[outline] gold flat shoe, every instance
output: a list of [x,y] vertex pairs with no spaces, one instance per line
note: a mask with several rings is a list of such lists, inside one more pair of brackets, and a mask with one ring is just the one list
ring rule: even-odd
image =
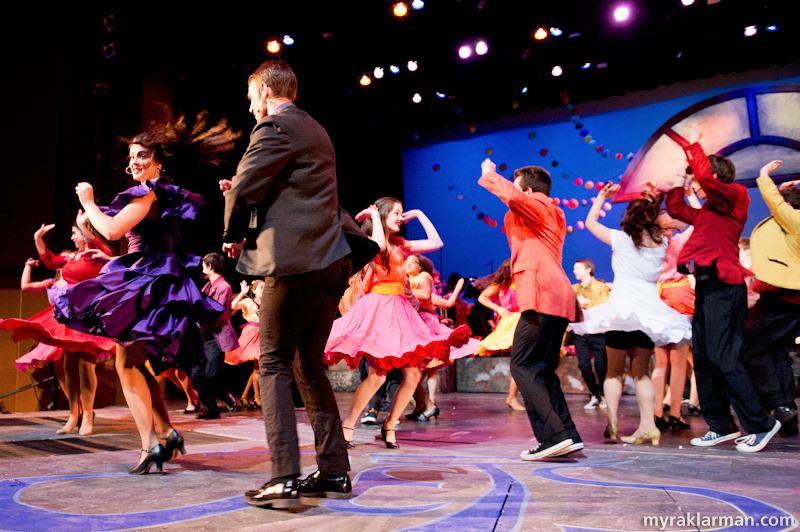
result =
[[651,431],[641,436],[632,435],[625,437],[621,437],[620,440],[625,443],[641,444],[651,440],[652,445],[659,445],[659,443],[661,434],[660,429],[656,428]]

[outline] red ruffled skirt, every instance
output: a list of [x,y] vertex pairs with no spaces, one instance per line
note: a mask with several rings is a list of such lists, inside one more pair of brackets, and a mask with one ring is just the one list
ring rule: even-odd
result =
[[454,330],[444,327],[445,331],[433,332],[426,323],[402,295],[387,295],[368,293],[361,297],[345,315],[334,322],[325,350],[325,361],[329,366],[345,359],[350,369],[356,369],[361,357],[366,357],[376,366],[378,374],[382,375],[394,368],[413,367],[424,367],[432,360],[449,361],[451,350],[465,345],[469,341],[470,329],[466,326],[461,326]]
[[[473,338],[469,338],[466,344],[460,347],[453,347],[450,352],[449,359],[449,364],[453,363],[454,360],[467,357],[476,353],[480,346],[480,340]],[[452,329],[443,324],[435,313],[427,311],[420,311],[419,314],[422,319],[428,326],[430,331],[435,334],[439,333],[444,334],[448,332],[452,332]],[[448,364],[439,360],[433,360],[424,366],[424,369],[438,368],[442,368]],[[468,328],[470,335],[472,331]]]
[[24,371],[31,367],[41,367],[48,363],[60,359],[63,351],[88,353],[97,357],[101,361],[111,358],[115,355],[116,344],[113,340],[80,332],[70,329],[55,320],[53,306],[50,306],[27,320],[17,319],[0,320],[0,330],[11,331],[13,341],[17,342],[24,339],[33,339],[39,342],[39,346],[16,361],[17,369]]
[[237,365],[249,361],[258,360],[260,356],[260,347],[259,322],[248,322],[242,326],[242,331],[239,338],[239,348],[225,354],[225,363],[231,365]]

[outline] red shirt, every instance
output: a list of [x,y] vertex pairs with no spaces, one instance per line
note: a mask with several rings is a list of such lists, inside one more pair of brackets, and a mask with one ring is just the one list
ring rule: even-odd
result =
[[739,263],[739,252],[738,241],[746,223],[750,199],[746,188],[738,183],[726,184],[712,176],[710,163],[698,142],[685,148],[686,155],[695,177],[708,197],[701,209],[696,209],[686,204],[683,188],[677,187],[667,192],[666,202],[669,214],[678,219],[694,226],[694,231],[684,246],[678,258],[678,264],[683,265],[692,260],[699,266],[710,266],[716,261],[718,277],[721,281],[731,284],[742,284],[745,276],[749,274]]
[[41,262],[48,268],[53,270],[62,269],[62,278],[70,285],[74,284],[97,277],[103,266],[96,262],[81,257],[76,259],[77,252],[72,252],[67,255],[55,255],[48,249],[45,254],[40,255]]

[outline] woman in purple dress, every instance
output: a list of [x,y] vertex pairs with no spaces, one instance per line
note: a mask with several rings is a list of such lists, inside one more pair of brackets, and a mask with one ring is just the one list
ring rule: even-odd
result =
[[[166,124],[127,140],[129,147],[129,163],[126,170],[140,184],[117,195],[108,207],[98,207],[95,203],[92,185],[81,182],[75,187],[79,200],[94,227],[109,240],[128,239],[128,254],[106,263],[97,278],[82,282],[60,292],[55,302],[57,320],[73,329],[114,339],[118,343],[116,366],[125,397],[141,436],[142,452],[139,463],[128,471],[132,474],[147,474],[153,464],[161,472],[163,462],[185,452],[183,439],[170,423],[165,403],[154,376],[143,367],[148,358],[157,371],[169,366],[188,369],[205,358],[201,328],[213,328],[223,309],[217,302],[201,293],[193,279],[193,270],[199,269],[200,256],[175,256],[172,249],[179,237],[178,220],[193,220],[203,202],[201,197],[171,184],[162,172],[167,156],[175,151],[175,124]],[[230,135],[226,148],[234,136]]]

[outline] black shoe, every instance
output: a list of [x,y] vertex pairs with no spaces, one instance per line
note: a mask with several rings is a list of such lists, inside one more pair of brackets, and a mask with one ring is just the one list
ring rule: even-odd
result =
[[655,420],[656,427],[660,430],[664,430],[669,429],[671,425],[670,424],[667,420],[662,417],[654,416]]
[[208,411],[201,413],[196,416],[196,419],[205,420],[209,420],[220,419],[220,415],[219,411],[211,412]]
[[673,430],[682,430],[689,429],[690,425],[679,418],[673,416],[669,416],[669,427]]
[[228,394],[224,401],[227,407],[229,413],[235,413],[238,409],[236,402],[236,401],[233,396],[229,393]]
[[773,410],[772,414],[781,424],[780,433],[786,435],[794,435],[798,434],[798,411],[788,406],[781,406]]
[[409,414],[405,415],[405,418],[411,420],[417,421],[419,420],[419,416],[424,413],[424,408],[421,409],[417,410],[416,410]]
[[174,459],[182,454],[186,454],[184,443],[184,439],[174,428],[170,434],[165,440],[165,451],[166,461]]
[[391,442],[387,441],[387,432],[395,432],[394,429],[385,429],[385,427],[381,427],[381,438],[385,444],[388,449],[398,449],[399,445],[395,442]]
[[666,404],[662,404],[662,407],[663,415],[667,416],[670,412],[670,405]]
[[155,465],[157,472],[161,473],[163,464],[166,458],[166,452],[163,446],[159,443],[151,449],[145,449],[141,450],[147,453],[144,460],[129,470],[128,473],[137,475],[148,474],[152,466]]
[[428,421],[433,416],[438,422],[438,416],[440,412],[439,408],[435,405],[434,408],[428,412],[424,412],[420,414],[417,420],[420,421]]
[[346,473],[339,475],[322,475],[318,469],[317,471],[299,483],[298,492],[300,497],[316,497],[338,499],[350,499],[352,496],[352,486],[349,477]]
[[696,406],[692,404],[688,404],[687,408],[690,415],[702,415],[702,412],[700,406]]
[[365,416],[361,418],[360,422],[364,425],[373,425],[377,424],[378,412],[374,409],[370,409]]
[[[345,439],[347,449],[353,449],[356,447],[355,446],[352,440],[347,440]],[[343,426],[342,428],[348,430],[352,430],[354,434],[354,428],[346,427]]]
[[251,506],[271,508],[283,508],[296,507],[301,505],[298,496],[298,488],[299,482],[295,479],[287,480],[274,480],[266,483],[260,489],[247,491],[244,496],[246,502]]

